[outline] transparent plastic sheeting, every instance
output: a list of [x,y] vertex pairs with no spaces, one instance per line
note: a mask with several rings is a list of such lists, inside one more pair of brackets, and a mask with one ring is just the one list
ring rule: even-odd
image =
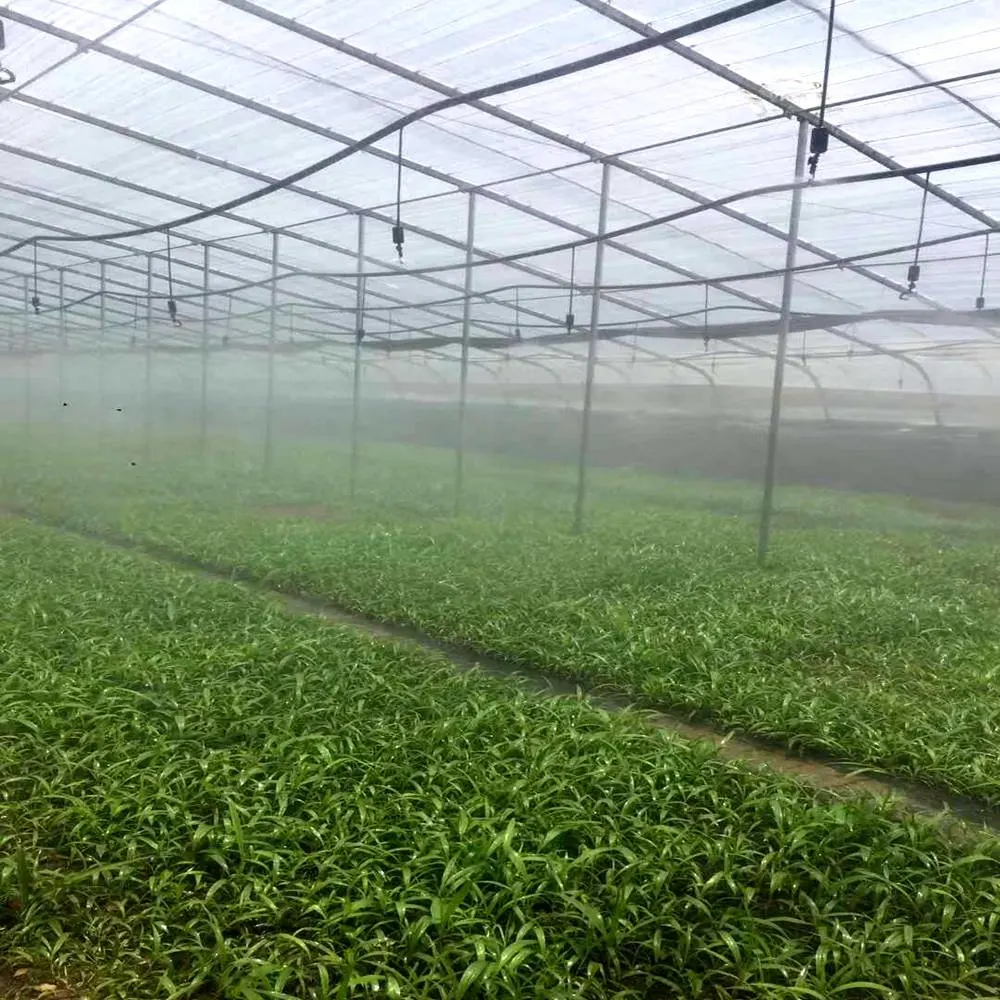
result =
[[[820,101],[828,7],[819,0],[791,1],[608,65],[435,115],[405,128],[400,166],[395,135],[269,197],[174,230],[169,261],[165,234],[38,245],[0,257],[0,335],[21,351],[133,349],[151,337],[157,347],[201,349],[206,327],[235,354],[288,342],[300,367],[351,356],[359,323],[375,379],[412,368],[453,370],[461,337],[507,339],[502,349],[472,350],[471,379],[579,378],[593,302],[594,246],[564,247],[596,233],[604,163],[610,164],[606,229],[641,226],[712,201],[793,179],[797,109],[815,109]],[[590,55],[727,8],[717,0],[664,5],[644,0],[499,0],[491,4],[390,2],[377,7],[298,0],[10,0],[0,8],[9,44],[2,57],[18,78],[0,97],[0,233],[5,243],[42,235],[85,236],[163,223],[259,189],[439,98]],[[911,311],[973,310],[978,296],[995,306],[1000,233],[987,256],[985,234],[1000,213],[995,163],[937,173],[925,207],[920,177],[808,189],[803,196],[793,310],[858,317],[789,337],[789,384],[932,394],[992,394],[1000,328],[922,321]],[[775,337],[697,338],[691,328],[775,319],[782,296],[790,193],[756,194],[606,240],[598,325],[634,331],[598,344],[601,381],[767,386],[773,371]],[[993,153],[1000,121],[1000,12],[993,3],[912,0],[839,0],[834,28],[826,121],[837,130],[818,171],[819,180]],[[442,342],[416,359],[381,348],[429,336]],[[401,262],[391,242],[398,182],[406,241]],[[919,231],[921,274],[913,296],[901,302]],[[573,315],[566,343],[531,343],[564,327]],[[166,299],[178,301],[181,327],[168,322]]]

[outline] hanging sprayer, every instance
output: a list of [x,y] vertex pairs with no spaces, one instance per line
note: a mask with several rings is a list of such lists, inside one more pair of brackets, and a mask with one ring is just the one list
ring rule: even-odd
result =
[[403,130],[400,128],[398,144],[397,168],[396,203],[396,216],[395,223],[392,228],[392,240],[400,261],[403,261],[403,251],[405,239],[405,231],[401,221],[401,194],[403,159]]
[[814,179],[821,156],[828,151],[830,134],[825,124],[826,108],[827,107],[833,36],[835,25],[835,16],[836,0],[830,0],[829,14],[827,20],[827,32],[821,91],[821,99],[817,124],[811,129],[809,150],[810,155],[807,161],[810,179]]
[[[16,84],[16,75],[9,69],[3,66],[2,62],[0,62],[0,85],[5,86]],[[4,50],[6,46],[4,27],[2,21],[0,21],[0,51]]]
[[914,250],[914,261],[908,266],[907,277],[907,288],[899,293],[899,300],[905,300],[909,298],[915,293],[917,284],[920,278],[921,270],[919,260],[922,247],[924,227],[926,214],[928,190],[930,186],[930,172],[924,176],[920,214],[918,226],[917,238]]
[[575,316],[573,310],[573,305],[575,280],[576,246],[571,248],[571,264],[568,309],[565,319],[565,326],[567,334],[572,334],[575,323]]
[[989,258],[990,234],[988,231],[985,238],[985,245],[981,269],[979,293],[975,301],[975,306],[976,310],[982,310],[985,306],[985,294],[988,262]]
[[33,293],[30,302],[35,314],[39,315],[41,311],[41,302],[38,287],[38,246],[37,241],[33,243]]
[[174,295],[171,234],[169,228],[166,233],[167,239],[168,294],[167,308],[172,324],[179,327],[183,325],[178,315],[178,307]]

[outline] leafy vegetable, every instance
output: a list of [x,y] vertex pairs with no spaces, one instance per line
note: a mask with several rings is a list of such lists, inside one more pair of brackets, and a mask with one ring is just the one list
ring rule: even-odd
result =
[[0,698],[0,902],[6,901],[0,963],[43,966],[85,985],[92,997],[334,998],[347,996],[564,998],[691,997],[979,997],[1000,989],[1000,851],[995,840],[954,844],[926,824],[894,818],[886,804],[840,800],[718,759],[708,751],[577,701],[533,697],[511,683],[456,672],[433,658],[284,613],[230,585],[209,583],[147,560],[17,522],[0,523],[0,646],[5,650]]
[[939,514],[887,497],[863,498],[806,489],[784,490],[772,567],[761,572],[752,561],[757,490],[737,484],[677,482],[624,470],[594,470],[589,534],[577,538],[568,533],[573,471],[469,457],[466,517],[450,519],[453,455],[435,450],[367,446],[358,505],[347,504],[344,458],[320,448],[285,446],[273,478],[264,478],[239,444],[219,450],[203,465],[183,441],[157,447],[155,464],[132,469],[121,450],[35,448],[29,455],[10,450],[0,494],[9,502],[77,526],[120,533],[284,587],[320,595],[359,611],[565,675],[615,687],[648,704],[681,709],[785,744],[912,777],[1000,804],[1000,705],[996,629],[1000,606],[1000,519],[990,511],[953,508]]

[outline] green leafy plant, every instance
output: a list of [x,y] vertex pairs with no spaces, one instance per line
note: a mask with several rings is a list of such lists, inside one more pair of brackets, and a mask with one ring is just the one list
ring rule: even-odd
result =
[[584,701],[531,696],[513,683],[456,672],[441,660],[286,613],[238,589],[22,522],[0,523],[3,677],[0,693],[0,898],[7,906],[0,961],[53,969],[97,997],[583,997],[976,997],[1000,990],[1000,853],[994,840],[951,842],[927,824],[895,818],[888,804],[836,798],[721,760],[705,748],[648,729],[629,713],[613,718]]
[[115,453],[35,447],[30,456],[11,451],[0,493],[7,502],[79,528],[112,533],[247,575],[293,592],[315,594],[377,618],[416,626],[434,637],[456,641],[498,657],[624,692],[642,703],[679,710],[794,747],[917,779],[1000,804],[1000,706],[994,632],[1000,605],[996,514],[975,509],[936,512],[890,497],[862,498],[806,489],[784,490],[772,567],[761,572],[753,562],[753,521],[758,501],[756,487],[675,481],[624,470],[593,470],[590,532],[577,538],[567,532],[573,471],[469,456],[465,517],[450,518],[453,455],[435,450],[368,446],[357,504],[347,503],[344,457],[322,449],[284,445],[273,477],[263,477],[238,444],[218,452],[203,464],[182,441],[157,447],[155,464],[135,471]]

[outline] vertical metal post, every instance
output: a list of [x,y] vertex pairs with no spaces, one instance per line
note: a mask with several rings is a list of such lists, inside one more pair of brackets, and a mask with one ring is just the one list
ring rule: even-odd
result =
[[475,193],[470,191],[468,197],[463,309],[462,314],[462,336],[456,455],[456,470],[454,504],[454,512],[456,516],[460,513],[464,489],[466,430],[471,304],[473,273],[472,269],[475,225]]
[[106,322],[107,315],[106,302],[106,276],[107,266],[105,261],[100,262],[100,287],[99,320],[100,328],[98,346],[98,403],[99,407],[98,428],[99,443],[102,447],[105,439],[106,417],[106,387],[105,354]]
[[277,319],[277,279],[279,267],[279,232],[272,232],[272,263],[271,270],[267,384],[265,423],[264,468],[265,473],[270,473],[273,463],[274,435],[273,431],[274,411],[275,376]]
[[153,325],[153,287],[154,265],[152,254],[147,254],[146,292],[147,296],[146,313],[146,339],[144,363],[144,410],[143,443],[144,457],[148,459],[151,453],[151,435],[153,410],[152,391]]
[[578,465],[577,490],[574,513],[573,531],[578,534],[583,532],[587,481],[587,466],[590,442],[593,392],[597,355],[600,308],[600,291],[602,282],[604,253],[605,248],[603,238],[607,228],[607,210],[608,204],[611,166],[605,161],[602,171],[598,225],[591,304],[591,312]]
[[[773,511],[778,436],[780,424],[781,404],[787,349],[795,265],[797,256],[799,224],[801,215],[802,187],[796,186],[792,193],[781,304],[781,319],[775,361],[763,496],[757,551],[758,564],[763,565],[767,557]],[[795,179],[798,184],[804,179],[809,133],[809,126],[803,118],[799,123],[795,164]]]
[[65,431],[64,405],[67,401],[65,387],[65,364],[64,353],[66,349],[65,281],[65,268],[60,268],[58,272],[58,327],[59,337],[56,355],[57,371],[57,399],[59,422],[58,427],[61,435]]
[[208,389],[209,367],[209,303],[210,281],[210,246],[206,243],[203,248],[203,280],[202,321],[201,357],[200,412],[199,443],[201,458],[205,458],[207,451],[208,429]]
[[24,379],[25,431],[26,435],[30,440],[31,434],[32,412],[32,381],[30,316],[32,308],[30,279],[26,276],[24,280],[24,316],[22,336],[22,340],[24,355]]
[[354,353],[352,399],[351,434],[351,448],[349,478],[349,498],[353,502],[356,496],[360,449],[360,411],[362,380],[362,343],[364,336],[364,313],[365,291],[364,263],[365,241],[365,216],[358,213],[357,252],[355,349]]

